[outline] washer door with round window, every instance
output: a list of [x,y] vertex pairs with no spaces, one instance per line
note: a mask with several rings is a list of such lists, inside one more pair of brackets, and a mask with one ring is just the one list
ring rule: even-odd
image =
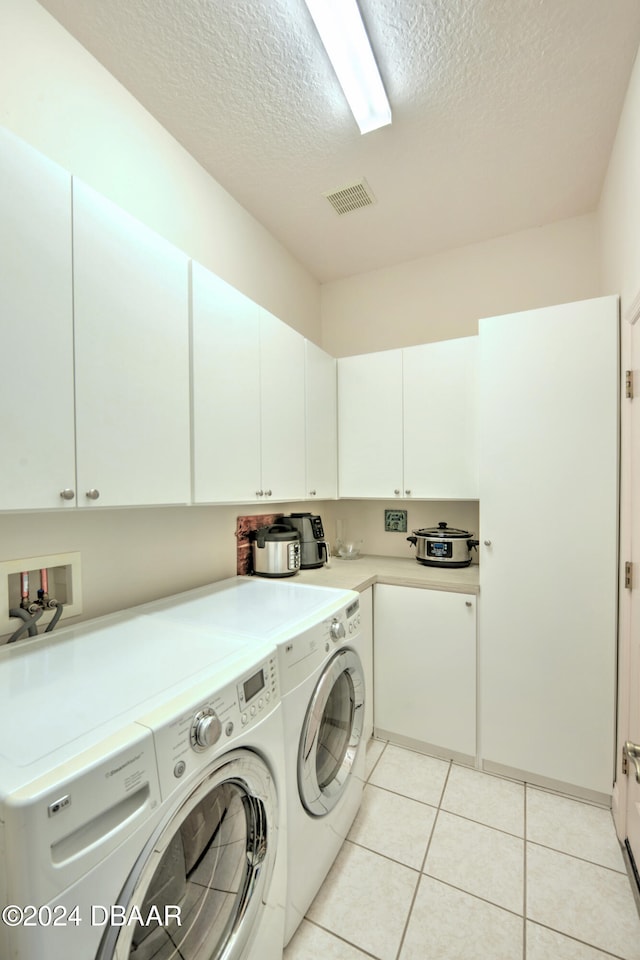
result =
[[277,804],[273,780],[264,762],[249,750],[236,750],[226,755],[209,769],[177,808],[162,822],[141,853],[118,900],[130,921],[121,926],[113,925],[107,929],[95,960],[240,960],[258,925],[275,858]]
[[317,817],[323,816],[333,809],[346,789],[360,744],[363,730],[365,685],[363,668],[357,653],[349,648],[340,651],[327,663],[315,688],[303,726],[298,755],[298,784],[301,801],[308,812]]

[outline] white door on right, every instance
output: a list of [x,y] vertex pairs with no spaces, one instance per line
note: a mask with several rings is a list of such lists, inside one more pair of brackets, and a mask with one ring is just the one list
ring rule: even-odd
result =
[[480,606],[480,751],[484,762],[600,793],[611,794],[614,766],[616,669],[619,357],[618,299],[614,296],[480,320],[479,402],[480,406],[481,601]]
[[[629,626],[630,656],[627,675],[623,678],[628,683],[629,705],[629,714],[627,727],[622,721],[619,735],[622,740],[628,739],[632,745],[640,746],[640,494],[640,411],[638,407],[640,400],[637,394],[640,384],[637,371],[640,365],[640,317],[637,312],[630,333],[630,362],[633,373],[635,398],[631,401],[628,435],[629,453],[627,458],[629,501],[627,507],[629,511],[630,535],[629,540],[630,554],[628,558],[632,566],[632,579],[630,597],[630,622]],[[632,760],[629,765],[626,795],[626,840],[636,868],[640,867],[640,774]]]

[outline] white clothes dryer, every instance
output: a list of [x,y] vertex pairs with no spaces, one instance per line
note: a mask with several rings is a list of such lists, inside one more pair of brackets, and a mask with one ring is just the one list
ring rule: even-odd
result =
[[288,821],[288,891],[285,924],[285,944],[289,942],[321,886],[349,831],[360,806],[365,778],[364,712],[366,699],[365,676],[360,650],[361,644],[359,598],[354,592],[319,623],[277,647],[283,705]]
[[274,649],[135,612],[106,618],[0,650],[0,660],[0,820],[0,956],[12,960],[171,960],[281,960],[286,890],[286,825],[282,714],[277,662]]

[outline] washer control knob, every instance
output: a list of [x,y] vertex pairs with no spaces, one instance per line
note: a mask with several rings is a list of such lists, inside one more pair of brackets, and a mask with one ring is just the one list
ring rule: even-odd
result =
[[345,637],[346,633],[344,625],[336,618],[334,618],[331,624],[330,629],[330,634],[332,639],[336,642],[341,639]]
[[222,728],[221,724],[214,711],[210,708],[205,708],[196,715],[192,723],[191,736],[191,743],[194,749],[201,751],[213,746],[221,736]]

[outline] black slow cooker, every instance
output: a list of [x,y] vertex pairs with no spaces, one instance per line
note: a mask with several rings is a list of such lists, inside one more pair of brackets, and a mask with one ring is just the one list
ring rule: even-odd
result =
[[416,559],[423,564],[434,566],[459,567],[467,567],[471,562],[471,548],[477,548],[479,541],[475,539],[469,531],[448,527],[447,522],[440,522],[437,527],[427,528],[413,531],[413,535],[406,539],[416,547]]

